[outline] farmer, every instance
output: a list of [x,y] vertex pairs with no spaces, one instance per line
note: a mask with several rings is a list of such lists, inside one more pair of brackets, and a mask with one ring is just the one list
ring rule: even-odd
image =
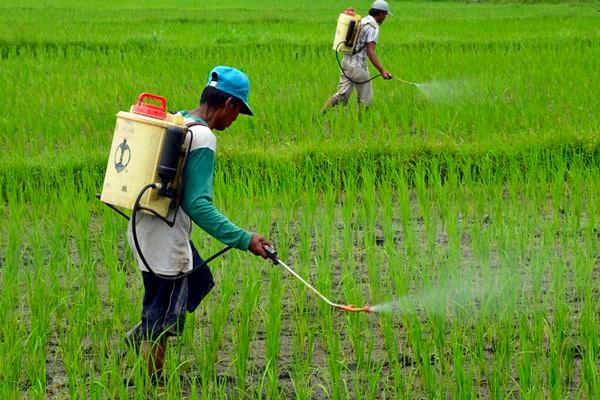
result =
[[379,72],[385,80],[393,78],[388,71],[384,69],[375,51],[379,35],[379,27],[388,15],[392,16],[387,2],[383,0],[375,0],[372,5],[369,11],[369,15],[361,19],[359,34],[354,49],[353,54],[344,54],[341,65],[342,69],[338,86],[338,91],[330,98],[324,104],[321,111],[324,114],[332,107],[341,102],[346,105],[354,87],[356,87],[359,105],[365,107],[370,106],[373,97],[372,82],[364,82],[370,79],[366,58],[368,57],[372,64]]
[[[240,114],[254,115],[248,104],[249,80],[244,73],[231,67],[217,66],[209,73],[207,86],[203,90],[198,108],[180,112],[192,134],[192,140],[183,174],[183,196],[173,228],[153,215],[137,213],[136,231],[142,254],[154,273],[148,271],[136,250],[130,221],[128,229],[128,240],[143,276],[144,294],[141,322],[127,333],[128,342],[135,347],[139,346],[143,357],[147,361],[150,378],[157,379],[161,377],[168,337],[182,334],[186,311],[193,312],[203,298],[214,285],[211,272],[205,265],[186,277],[174,280],[163,279],[153,273],[172,277],[200,266],[203,262],[190,240],[192,222],[226,245],[267,258],[263,245],[271,245],[263,236],[249,232],[233,224],[212,205],[213,183],[217,140],[212,130],[222,131],[230,126]],[[171,210],[170,220],[175,210]]]

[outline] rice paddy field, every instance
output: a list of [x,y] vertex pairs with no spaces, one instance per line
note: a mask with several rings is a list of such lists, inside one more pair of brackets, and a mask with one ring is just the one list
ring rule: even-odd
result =
[[[348,5],[365,15],[371,2],[221,1],[64,1],[4,0],[0,6],[0,219],[0,399],[115,399],[119,398],[266,399],[600,399],[600,3],[565,3],[411,2],[389,1],[393,14],[381,27],[378,56],[392,75],[420,85],[375,79],[373,106],[360,114],[355,99],[322,117],[318,109],[336,89],[339,71],[331,46],[337,17]],[[124,334],[140,320],[143,284],[126,239],[126,221],[94,197],[101,189],[117,111],[128,110],[142,91],[166,96],[171,111],[196,107],[209,70],[216,65],[235,65],[250,76],[253,118],[241,116],[231,128],[219,134],[214,204],[231,220],[274,241],[281,258],[334,302],[375,305],[370,314],[344,314],[328,306],[280,267],[244,252],[232,251],[211,263],[217,286],[187,320],[184,336],[171,340],[162,386],[144,380],[144,363],[124,342]],[[196,228],[192,237],[204,258],[224,247]]]

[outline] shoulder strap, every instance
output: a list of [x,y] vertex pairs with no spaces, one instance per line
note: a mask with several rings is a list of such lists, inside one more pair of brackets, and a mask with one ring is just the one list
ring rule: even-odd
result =
[[207,127],[209,126],[205,123],[195,121],[184,124],[186,127],[190,128],[194,126],[203,126]]
[[[366,41],[365,44],[359,48],[354,48],[352,54],[354,55],[358,53],[362,52],[367,45]],[[362,24],[359,28],[359,30],[356,35],[357,39],[357,44],[358,42],[358,38],[361,32],[364,27]],[[375,24],[374,26],[370,21],[365,21],[365,24],[363,25],[367,25],[373,28],[376,28]]]
[[377,25],[375,25],[370,21],[365,21],[365,25],[368,25],[372,27],[373,28],[377,28]]

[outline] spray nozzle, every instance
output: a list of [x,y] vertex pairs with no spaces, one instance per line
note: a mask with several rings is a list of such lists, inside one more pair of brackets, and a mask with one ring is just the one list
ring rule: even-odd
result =
[[348,305],[338,305],[337,308],[343,311],[350,312],[363,312],[368,313],[372,310],[370,310],[370,305],[367,304],[361,308],[354,307],[353,303]]

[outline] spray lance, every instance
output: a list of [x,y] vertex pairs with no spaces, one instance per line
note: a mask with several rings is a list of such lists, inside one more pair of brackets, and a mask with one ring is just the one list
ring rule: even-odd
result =
[[329,305],[340,310],[347,312],[361,312],[370,313],[370,307],[368,304],[360,308],[356,308],[351,304],[345,305],[332,302],[315,288],[306,281],[291,268],[278,258],[277,252],[275,248],[267,245],[263,245],[263,247],[268,256],[272,261],[274,265],[280,265],[283,267],[319,297]]

